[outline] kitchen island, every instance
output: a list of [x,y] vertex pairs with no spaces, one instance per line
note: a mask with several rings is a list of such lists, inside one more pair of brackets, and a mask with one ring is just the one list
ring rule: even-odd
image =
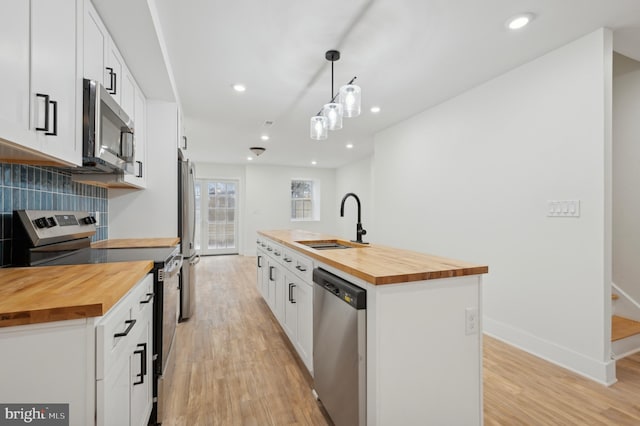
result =
[[[321,268],[367,291],[366,331],[366,425],[400,424],[404,425],[445,424],[482,425],[482,359],[481,294],[482,274],[489,272],[486,266],[373,244],[358,244],[329,235],[299,230],[258,231],[258,286],[309,370],[313,374],[312,352],[309,321],[314,321],[308,309],[309,301],[298,306],[296,334],[288,330],[286,290],[278,291],[278,281],[305,289],[297,302],[313,287],[311,275],[314,268]],[[326,249],[327,245],[337,248]]]

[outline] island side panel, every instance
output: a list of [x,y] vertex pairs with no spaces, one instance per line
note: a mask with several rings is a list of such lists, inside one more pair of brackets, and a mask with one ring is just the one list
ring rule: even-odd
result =
[[[482,373],[481,276],[466,276],[455,278],[421,281],[413,283],[378,286],[367,284],[367,426],[395,424],[409,425],[442,424],[482,425]],[[466,312],[469,308],[477,310],[477,331],[471,335],[466,333]]]

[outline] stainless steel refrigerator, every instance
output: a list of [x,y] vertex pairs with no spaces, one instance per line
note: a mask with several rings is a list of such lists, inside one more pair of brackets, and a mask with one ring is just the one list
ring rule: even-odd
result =
[[195,313],[196,291],[196,280],[195,265],[199,262],[200,258],[196,251],[195,244],[195,220],[196,216],[195,189],[195,165],[183,154],[182,150],[178,149],[178,236],[180,237],[183,260],[182,270],[180,276],[180,298],[179,321],[185,321]]

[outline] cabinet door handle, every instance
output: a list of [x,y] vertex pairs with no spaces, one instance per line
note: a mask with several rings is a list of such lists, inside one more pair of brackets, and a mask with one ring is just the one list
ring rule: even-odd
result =
[[[46,131],[45,135],[48,135],[57,136],[57,101],[49,101],[51,102],[49,103],[53,105],[53,131],[51,132]],[[48,109],[48,104],[47,106],[47,111]],[[47,126],[48,128],[48,123]]]
[[262,261],[262,256],[258,256],[257,259],[257,264],[258,268],[261,268],[262,266],[261,259]]
[[140,373],[136,375],[141,380],[133,382],[133,386],[134,385],[144,384],[144,377],[147,373],[146,359],[147,357],[146,355],[147,347],[146,343],[137,344],[137,348],[143,347],[141,348],[143,349],[134,351],[134,354],[140,354]]
[[274,281],[275,279],[273,277],[272,273],[275,268],[274,266],[270,266],[269,269],[269,279],[270,281]]
[[133,319],[131,320],[127,320],[126,319],[125,324],[129,324],[128,325],[124,332],[122,332],[114,334],[114,337],[122,337],[127,336],[135,324],[137,320]]
[[146,293],[147,299],[140,301],[141,305],[142,304],[150,303],[153,298],[154,294],[152,293]]
[[140,161],[136,160],[136,163],[139,164],[139,174],[136,175],[136,177],[141,178],[143,177],[143,163]]
[[44,107],[45,105],[44,114],[44,127],[36,127],[36,131],[43,131],[48,132],[49,124],[49,112],[50,96],[45,94],[37,93],[36,92],[36,97],[39,97],[44,99]]
[[293,283],[289,283],[289,301],[294,304],[296,303],[295,299],[293,299],[293,288],[297,286]]
[[297,265],[296,268],[297,269],[302,272],[305,272],[306,270],[307,269],[301,266],[302,265]]
[[187,150],[187,143],[188,141],[187,136],[183,136],[183,142],[184,140],[183,149]]
[[110,94],[115,94],[114,81],[114,75],[115,75],[112,67],[106,67],[106,70],[108,70],[110,78],[109,88],[108,86],[106,89]]

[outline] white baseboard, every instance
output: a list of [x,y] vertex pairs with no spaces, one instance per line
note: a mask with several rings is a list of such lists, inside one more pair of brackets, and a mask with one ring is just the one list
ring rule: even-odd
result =
[[527,332],[488,318],[483,318],[483,332],[488,335],[552,363],[592,380],[607,386],[613,385],[617,381],[615,370],[615,360],[604,361],[592,359],[565,347],[538,337]]

